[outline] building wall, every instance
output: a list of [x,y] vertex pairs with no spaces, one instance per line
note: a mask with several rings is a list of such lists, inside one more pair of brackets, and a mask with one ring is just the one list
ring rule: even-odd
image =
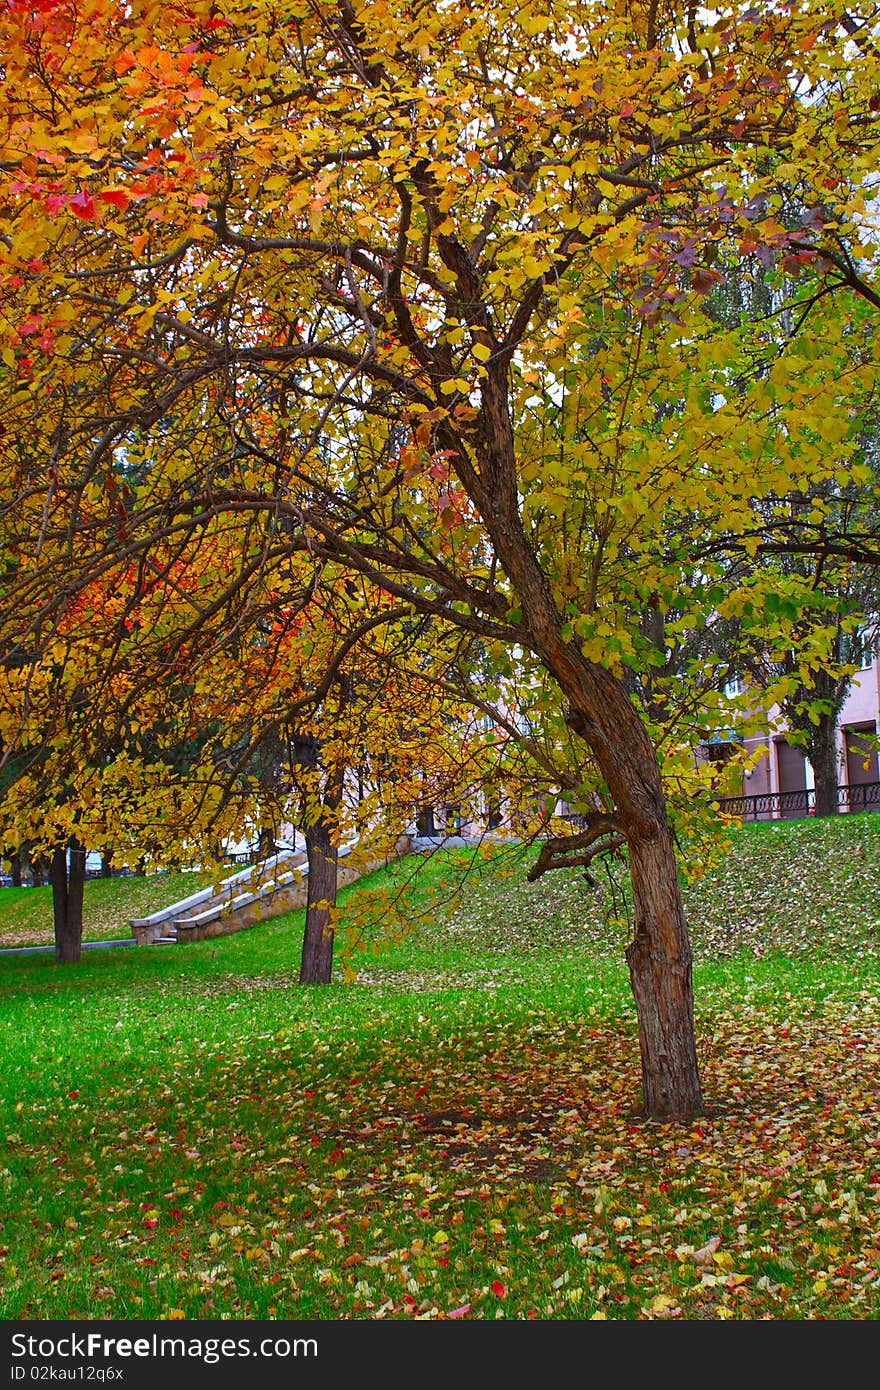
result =
[[[841,711],[837,729],[838,782],[841,787],[880,780],[877,751],[864,748],[861,736],[876,734],[880,725],[880,661],[876,657],[870,666],[857,673]],[[811,789],[814,784],[813,771],[808,759],[803,758],[803,778],[795,763],[796,751],[785,742],[786,723],[776,708],[770,711],[768,733],[745,738],[747,752],[762,750],[760,758],[743,783],[743,796],[756,796],[801,788]]]

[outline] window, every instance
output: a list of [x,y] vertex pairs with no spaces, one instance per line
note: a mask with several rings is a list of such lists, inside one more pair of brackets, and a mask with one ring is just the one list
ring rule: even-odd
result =
[[860,626],[851,633],[852,650],[851,663],[863,670],[870,668],[877,654],[877,626],[874,622]]
[[711,763],[718,764],[725,764],[733,755],[735,748],[734,742],[719,742],[710,742],[704,746],[707,760]]

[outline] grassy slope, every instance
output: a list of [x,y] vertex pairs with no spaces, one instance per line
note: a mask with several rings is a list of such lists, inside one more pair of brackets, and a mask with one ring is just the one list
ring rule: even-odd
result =
[[[880,816],[870,816],[751,825],[732,832],[732,847],[719,866],[685,888],[686,905],[696,954],[725,955],[746,948],[760,954],[769,944],[764,931],[766,919],[772,917],[772,945],[794,951],[820,943],[833,950],[838,943],[880,945],[880,874],[877,869]],[[525,883],[520,859],[501,855],[509,871],[474,883],[468,895],[469,913],[453,921],[450,931],[464,940],[473,933],[481,944],[505,949],[515,940],[521,949],[540,946],[550,932],[557,947],[564,944],[619,956],[626,937],[626,908],[605,889],[586,895],[577,873],[548,875],[537,886]],[[129,937],[129,918],[147,915],[204,886],[210,877],[193,873],[168,873],[159,876],[88,880],[85,892],[85,941]],[[0,947],[52,943],[51,889],[0,889]],[[367,928],[371,941],[381,934],[373,922]]]
[[[880,817],[745,829],[709,884],[687,890],[696,946],[697,1023],[710,1115],[692,1128],[644,1125],[636,1117],[638,1053],[618,927],[606,927],[574,875],[530,887],[493,867],[471,879],[461,900],[440,906],[426,882],[405,892],[399,916],[416,929],[402,934],[380,875],[349,893],[346,918],[359,985],[306,991],[295,985],[301,914],[192,948],[93,953],[75,970],[41,957],[0,960],[0,1046],[6,1151],[1,1157],[0,1316],[389,1317],[463,1315],[482,1317],[879,1317],[876,1231],[880,1193],[878,963]],[[452,874],[447,861],[427,876],[448,895]]]

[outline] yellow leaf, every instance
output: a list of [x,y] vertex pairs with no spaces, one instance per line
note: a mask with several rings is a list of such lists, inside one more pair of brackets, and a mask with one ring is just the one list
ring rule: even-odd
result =
[[524,33],[530,37],[534,37],[544,32],[551,27],[553,21],[551,16],[539,15],[520,17],[520,25]]
[[650,1307],[651,1312],[655,1314],[667,1313],[678,1306],[675,1299],[667,1295],[660,1294],[655,1296],[652,1300]]

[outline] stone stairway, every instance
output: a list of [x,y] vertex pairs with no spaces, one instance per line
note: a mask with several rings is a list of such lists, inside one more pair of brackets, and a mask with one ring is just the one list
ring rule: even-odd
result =
[[306,895],[305,876],[308,870],[306,855],[300,851],[285,850],[230,876],[217,885],[205,888],[144,918],[131,919],[130,926],[137,944],[171,944],[199,940],[237,930],[302,904]]
[[[146,917],[129,920],[136,945],[184,944],[239,931],[306,904],[307,895],[308,858],[302,851],[284,850],[223,880],[220,884],[203,889]],[[338,886],[342,887],[387,862],[385,858],[350,866],[343,863],[353,846],[342,846],[339,852]],[[395,849],[396,856],[409,850],[409,839],[403,836]]]

